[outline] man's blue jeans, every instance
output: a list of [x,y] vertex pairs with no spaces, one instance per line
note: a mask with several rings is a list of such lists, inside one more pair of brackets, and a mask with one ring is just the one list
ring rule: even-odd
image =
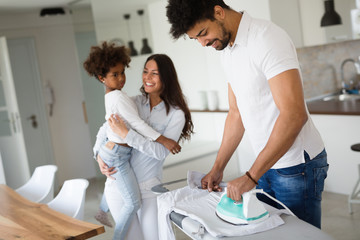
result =
[[[312,159],[309,156],[304,150],[305,163],[287,168],[277,169],[270,169],[259,179],[257,188],[262,189],[266,192],[286,205],[297,217],[321,229],[321,206],[322,194],[324,187],[324,181],[327,176],[327,173],[329,166],[327,162],[327,154],[324,149],[322,152]],[[268,204],[278,208],[283,208],[272,200],[262,194],[257,194],[257,197]]]

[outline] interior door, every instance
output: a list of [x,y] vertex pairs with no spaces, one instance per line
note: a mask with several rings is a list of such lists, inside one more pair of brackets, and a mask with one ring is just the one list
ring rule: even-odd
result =
[[[17,95],[18,108],[21,115],[21,123],[27,154],[30,173],[34,171],[36,167],[49,164],[54,164],[51,140],[48,124],[47,115],[45,114],[51,115],[49,104],[50,99],[44,99],[42,90],[43,90],[38,66],[35,46],[35,42],[33,38],[26,37],[26,38],[7,39],[7,43],[10,61],[11,62],[14,84]],[[50,86],[44,90],[51,90]],[[47,112],[45,107],[49,107]]]
[[5,37],[0,37],[0,150],[2,157],[7,185],[13,188],[19,187],[29,179],[30,175],[26,151],[24,138],[22,130],[15,89],[8,51],[6,39]]

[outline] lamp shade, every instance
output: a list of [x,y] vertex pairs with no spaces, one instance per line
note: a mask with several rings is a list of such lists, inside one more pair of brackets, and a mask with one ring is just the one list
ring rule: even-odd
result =
[[130,51],[130,56],[137,56],[138,54],[138,53],[134,46],[134,42],[132,41],[130,41],[128,42]]
[[148,43],[148,39],[146,38],[144,22],[143,18],[144,10],[141,9],[137,11],[139,15],[140,17],[141,15],[141,20],[142,30],[144,38],[142,40],[143,45],[141,49],[141,54],[148,54],[152,53],[152,49],[150,47]]
[[334,1],[332,0],[325,0],[324,2],[325,8],[325,12],[321,20],[321,27],[330,26],[335,25],[342,24],[342,21],[340,16],[335,10]]
[[148,54],[152,53],[152,50],[148,44],[148,42],[147,38],[144,38],[143,40],[142,38],[143,46],[141,50],[141,54]]

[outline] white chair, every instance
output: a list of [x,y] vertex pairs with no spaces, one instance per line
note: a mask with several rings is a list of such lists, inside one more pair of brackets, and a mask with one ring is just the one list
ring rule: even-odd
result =
[[54,186],[55,174],[57,170],[57,166],[53,165],[45,165],[36,167],[29,181],[19,188],[16,189],[16,192],[31,201],[39,203],[46,203],[52,200],[54,196]]
[[0,152],[0,184],[6,184],[5,174],[2,161],[1,154]]
[[51,208],[59,212],[63,213],[76,219],[83,220],[84,216],[84,209],[86,190],[89,184],[89,182],[85,179],[72,179],[70,180],[66,180],[57,196],[50,202],[47,205]]

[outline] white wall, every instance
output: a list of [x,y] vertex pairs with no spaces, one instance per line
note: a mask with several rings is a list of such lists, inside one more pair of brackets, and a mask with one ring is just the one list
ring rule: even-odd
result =
[[55,97],[54,113],[52,117],[48,117],[51,138],[55,160],[55,164],[59,167],[57,174],[57,178],[60,184],[66,179],[82,177],[85,178],[91,178],[95,176],[95,165],[92,159],[92,153],[88,126],[85,122],[82,107],[83,95],[78,62],[75,45],[74,30],[71,17],[70,15],[40,18],[38,12],[33,13],[4,15],[0,15],[0,34],[8,38],[29,37],[33,37],[35,40],[40,71],[41,79],[45,87],[46,80],[50,82],[54,89]]
[[302,28],[299,5],[298,0],[270,0],[271,5],[270,3],[271,20],[276,24],[280,26],[285,30],[286,30],[289,35],[292,39],[296,47],[300,47],[303,46],[303,35],[301,30]]
[[[325,29],[320,27],[321,18],[324,12],[324,4],[322,0],[300,0],[299,3],[302,24],[303,40],[304,45],[306,46],[323,44],[326,40]],[[310,8],[312,13],[313,14],[308,14]],[[316,25],[313,23],[319,23]]]
[[241,11],[246,10],[251,16],[255,18],[259,18],[269,20],[271,19],[270,10],[270,4],[269,0],[258,0],[254,1],[250,0],[225,0],[223,1],[233,9],[237,11]]
[[[149,45],[152,49],[153,44],[153,40],[151,35],[149,23],[148,18],[148,12],[145,5],[131,8],[124,8],[124,4],[123,1],[115,0],[107,0],[105,5],[105,2],[101,0],[91,0],[96,31],[97,38],[98,42],[108,41],[114,38],[119,38],[127,44],[129,41],[133,41],[135,48],[139,54],[142,46],[142,39],[146,37],[149,41]],[[136,11],[140,9],[144,9],[144,13],[141,18]],[[130,19],[125,21],[124,14],[130,14]],[[144,30],[143,32],[142,22],[144,25]],[[129,30],[128,27],[128,23],[129,25]]]

